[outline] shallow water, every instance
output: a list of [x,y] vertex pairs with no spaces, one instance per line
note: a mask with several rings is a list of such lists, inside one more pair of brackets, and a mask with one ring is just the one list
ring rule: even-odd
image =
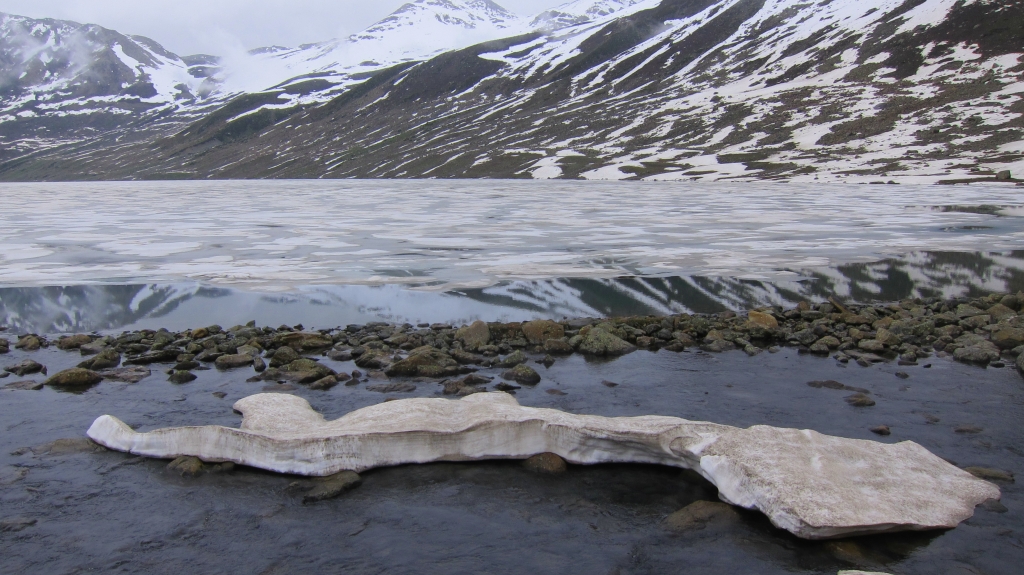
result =
[[[166,462],[111,452],[54,455],[12,454],[19,447],[37,446],[62,437],[80,437],[96,416],[109,413],[142,430],[175,425],[206,424],[239,425],[230,405],[241,397],[280,385],[244,382],[253,373],[248,369],[229,372],[199,371],[197,381],[178,387],[158,372],[136,385],[105,382],[82,394],[0,390],[0,520],[21,516],[38,522],[22,531],[0,533],[1,572],[76,573],[97,570],[131,573],[180,573],[183,566],[201,573],[291,573],[302,570],[331,573],[554,573],[835,574],[839,569],[858,568],[902,574],[1015,574],[1024,555],[1024,494],[1016,484],[1001,484],[1005,514],[979,508],[974,517],[952,531],[868,537],[831,542],[804,542],[774,528],[758,513],[744,513],[739,523],[679,534],[664,530],[662,518],[697,499],[715,500],[715,488],[671,469],[649,466],[574,466],[563,476],[534,475],[513,461],[405,466],[366,472],[363,486],[334,500],[304,506],[293,482],[306,480],[245,469],[186,480],[165,470]],[[742,426],[760,424],[813,429],[829,434],[888,442],[912,440],[961,466],[978,465],[1020,472],[1023,468],[1024,383],[1012,369],[983,369],[935,359],[931,368],[882,364],[864,368],[784,350],[773,355],[638,352],[614,361],[589,362],[575,355],[542,370],[542,383],[516,392],[521,404],[612,416],[661,414]],[[361,384],[318,393],[302,387],[293,390],[330,418],[386,399]],[[843,402],[845,392],[807,387],[807,380],[832,379],[870,390],[878,405],[856,409]],[[3,356],[5,366],[27,356],[47,365],[52,373],[80,360],[77,354],[51,350]],[[437,396],[439,385],[420,382],[415,392],[392,397]],[[891,437],[876,437],[867,429],[882,422],[893,427]],[[980,425],[980,434],[955,433],[959,425]],[[336,369],[351,370],[353,365],[322,359]],[[908,372],[909,380],[894,377],[896,369]]]

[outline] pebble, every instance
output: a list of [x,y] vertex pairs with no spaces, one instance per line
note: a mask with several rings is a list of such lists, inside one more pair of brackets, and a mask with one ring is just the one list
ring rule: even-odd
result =
[[870,428],[870,431],[878,435],[883,436],[888,436],[892,433],[888,425],[879,425],[874,427]]
[[335,498],[345,492],[359,486],[362,482],[362,478],[356,473],[352,471],[343,471],[336,474],[314,480],[312,488],[304,494],[303,499],[304,504]]
[[863,393],[856,393],[845,398],[845,401],[852,406],[857,407],[870,407],[876,405],[875,401]]
[[190,456],[180,456],[167,465],[168,470],[175,472],[184,477],[194,477],[198,475],[203,471],[204,463],[198,458]]
[[963,468],[964,470],[981,479],[992,481],[1008,483],[1014,483],[1015,479],[1013,473],[1006,471],[997,469],[973,466]]
[[971,425],[962,425],[954,428],[954,431],[957,433],[975,434],[983,432],[983,428],[977,426]]
[[566,396],[567,394],[566,392],[556,389],[549,389],[545,390],[547,394],[557,396]]

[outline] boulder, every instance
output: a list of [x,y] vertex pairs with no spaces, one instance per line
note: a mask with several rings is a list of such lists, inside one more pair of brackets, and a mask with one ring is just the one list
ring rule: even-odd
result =
[[740,520],[740,514],[731,506],[722,502],[702,501],[697,501],[670,515],[663,521],[664,527],[674,532],[684,532],[702,530],[709,526],[729,526],[737,524]]
[[189,371],[185,370],[174,370],[168,378],[169,383],[182,384],[188,383],[197,379],[197,376]]
[[307,491],[303,498],[303,503],[309,503],[334,498],[349,490],[359,486],[362,481],[361,477],[356,473],[352,471],[343,471],[332,475],[321,478],[315,481],[311,489]]
[[756,311],[750,311],[748,314],[748,324],[762,328],[771,330],[779,328],[778,320],[773,316],[767,313]]
[[194,477],[202,473],[204,466],[203,461],[196,457],[192,456],[180,456],[167,465],[167,469],[184,477]]
[[574,351],[565,338],[557,338],[559,339],[544,340],[544,352],[553,355],[571,355],[573,351]]
[[334,375],[328,375],[309,384],[309,389],[326,391],[338,385],[339,381]]
[[96,372],[82,368],[72,368],[58,373],[48,379],[45,384],[50,386],[70,388],[81,388],[90,387],[97,384],[103,380],[103,376]]
[[30,359],[26,359],[18,363],[5,367],[4,371],[20,377],[27,375],[38,373],[46,373],[46,368],[42,364]]
[[225,355],[218,357],[215,361],[215,367],[220,370],[226,370],[244,367],[252,367],[253,363],[253,356],[239,353],[241,354]]
[[528,343],[532,345],[538,345],[542,344],[549,339],[559,339],[564,337],[564,326],[551,320],[535,320],[526,322],[521,325],[521,329]]
[[955,360],[961,362],[974,364],[985,365],[1000,358],[1000,353],[999,348],[995,345],[988,341],[981,341],[962,347],[956,348],[953,354]]
[[97,372],[106,380],[133,384],[137,383],[143,379],[150,376],[152,372],[149,368],[142,366],[129,366],[131,367],[118,368],[101,370]]
[[385,369],[392,364],[392,357],[388,352],[377,349],[369,349],[357,357],[354,362],[356,366],[367,369]]
[[[433,347],[425,346],[412,350],[409,356],[402,360],[392,364],[385,369],[385,373],[390,377],[411,376],[417,376],[436,377],[449,372],[454,373],[459,369],[459,363],[449,355]],[[363,367],[357,360],[357,365]]]
[[270,358],[270,362],[269,366],[272,368],[281,367],[301,358],[301,356],[295,350],[290,347],[285,346],[277,349]]
[[320,350],[332,347],[334,343],[333,339],[329,336],[319,333],[295,332],[283,332],[275,335],[273,339],[275,345],[279,347],[284,346],[290,347],[294,350],[299,352]]
[[113,368],[117,367],[120,363],[122,358],[116,349],[107,347],[97,354],[78,364],[79,367],[96,371]]
[[999,348],[1003,350],[1008,350],[1013,349],[1024,344],[1024,329],[1011,327],[1003,327],[993,332],[991,338],[991,342]]
[[456,339],[462,340],[465,349],[470,350],[476,350],[490,342],[491,338],[490,330],[487,323],[478,320],[467,326],[460,328],[456,333]]
[[523,461],[523,466],[527,469],[534,472],[551,474],[564,473],[567,469],[567,464],[564,459],[553,453],[545,452],[531,457]]
[[977,505],[1000,496],[1000,488],[948,463],[914,442],[886,443],[826,436],[816,432],[757,425],[745,429],[663,416],[611,418],[520,406],[509,393],[475,393],[457,401],[439,398],[415,398],[385,402],[355,411],[333,421],[327,421],[299,396],[276,393],[257,394],[240,400],[232,407],[241,414],[244,433],[219,425],[161,429],[139,434],[111,415],[100,416],[88,430],[88,436],[105,447],[148,457],[194,456],[213,461],[230,461],[275,472],[319,476],[404,464],[455,460],[524,459],[535,455],[537,444],[572,464],[640,462],[695,470],[717,487],[721,501],[762,512],[778,527],[809,540],[908,530],[949,529],[972,516]]
[[636,347],[613,333],[609,324],[601,324],[588,330],[586,334],[582,336],[577,350],[585,355],[600,356],[621,356],[636,351]]
[[521,364],[527,363],[529,359],[527,355],[521,350],[516,350],[497,363],[502,367],[511,368]]
[[503,379],[514,381],[522,385],[535,385],[541,381],[541,376],[532,368],[524,364],[520,364],[501,374]]
[[89,335],[85,334],[76,334],[74,335],[61,337],[56,344],[59,349],[66,351],[79,349],[84,345],[91,343],[93,338]]
[[15,344],[15,348],[25,351],[35,351],[40,349],[43,345],[43,340],[39,337],[35,335],[27,335],[18,339],[20,340]]

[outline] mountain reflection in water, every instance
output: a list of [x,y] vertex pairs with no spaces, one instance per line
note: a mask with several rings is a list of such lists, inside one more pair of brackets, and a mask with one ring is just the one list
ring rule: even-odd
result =
[[791,306],[802,300],[822,300],[834,295],[852,302],[892,301],[906,298],[972,296],[995,292],[1024,290],[1024,251],[990,253],[922,252],[872,262],[843,264],[832,268],[786,270],[774,280],[697,276],[675,277],[634,277],[607,279],[561,279],[507,282],[488,287],[439,293],[397,285],[370,286],[356,285],[314,286],[289,294],[270,294],[186,284],[96,285],[57,287],[0,288],[0,324],[15,333],[60,333],[167,327],[176,330],[217,323],[227,326],[254,320],[260,325],[301,324],[311,327],[328,327],[373,321],[422,322],[517,321],[538,318],[589,317],[683,313],[711,313],[729,309],[740,310],[769,305]]

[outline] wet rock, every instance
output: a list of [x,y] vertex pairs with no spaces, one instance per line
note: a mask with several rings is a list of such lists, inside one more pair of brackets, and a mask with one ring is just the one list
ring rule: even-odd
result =
[[220,370],[227,370],[244,367],[251,367],[253,364],[253,356],[246,354],[234,354],[232,355],[224,355],[215,359],[215,367]]
[[189,371],[185,370],[174,370],[168,378],[169,383],[182,384],[188,383],[197,379],[197,376]]
[[[148,352],[137,356],[128,358],[124,361],[124,365],[148,365],[156,363],[176,363],[178,356],[182,354],[182,350],[175,348],[165,348],[165,349]],[[198,355],[197,358],[202,361]]]
[[546,393],[550,395],[557,396],[564,396],[569,395],[565,392],[557,389],[549,389],[545,390]]
[[898,378],[903,379],[907,379],[911,376],[906,372],[902,371],[898,371],[893,374]]
[[543,365],[547,368],[549,368],[555,364],[556,360],[551,355],[547,355],[541,359],[536,361],[536,363]]
[[281,367],[301,358],[301,357],[295,350],[290,347],[280,347],[270,356],[271,360],[269,364],[271,368]]
[[498,362],[498,365],[502,367],[511,368],[521,364],[527,363],[528,359],[527,355],[521,350],[516,350]]
[[276,334],[273,339],[274,344],[280,348],[280,346],[287,346],[298,352],[315,351],[331,347],[335,344],[331,337],[319,333],[297,332],[286,332]]
[[509,370],[502,373],[502,378],[508,380],[514,381],[522,385],[535,385],[541,381],[541,376],[532,368],[524,364],[520,364]]
[[791,339],[802,345],[809,346],[816,342],[820,337],[811,329],[804,329],[792,334]]
[[621,356],[636,351],[636,347],[613,333],[610,325],[605,323],[593,327],[588,330],[586,335],[582,336],[579,344],[578,351],[586,355],[599,356]]
[[1007,483],[1015,483],[1014,474],[1008,471],[990,468],[973,466],[971,467],[965,467],[964,470],[978,478],[986,480]]
[[356,366],[367,369],[388,369],[392,364],[393,359],[390,353],[379,349],[368,349],[356,358],[354,362]]
[[351,350],[341,350],[335,349],[328,352],[327,357],[332,360],[342,362],[352,361],[352,355]]
[[315,381],[309,385],[309,388],[315,390],[321,390],[326,391],[338,385],[339,381],[334,375],[329,375],[325,377]]
[[551,474],[564,473],[567,469],[567,462],[555,453],[546,452],[531,457],[523,461],[523,466],[527,469],[534,472]]
[[27,375],[38,373],[45,373],[45,366],[31,359],[26,359],[18,363],[5,367],[4,371],[8,372],[20,377]]
[[93,338],[89,335],[85,334],[76,334],[74,335],[61,337],[58,341],[56,345],[58,349],[66,351],[78,349],[83,345],[91,343]]
[[573,348],[564,337],[563,338],[553,339],[548,339],[544,341],[543,348],[545,353],[553,355],[569,355],[575,352]]
[[985,510],[990,512],[997,513],[1006,513],[1009,509],[1006,507],[996,499],[989,499],[981,504],[980,507]]
[[836,390],[851,391],[862,394],[870,394],[869,390],[862,388],[846,385],[834,380],[816,380],[807,382],[808,387],[831,389]]
[[27,335],[18,339],[20,340],[15,344],[15,348],[25,351],[38,351],[43,345],[43,340],[37,336],[33,335]]
[[31,448],[31,452],[36,455],[58,456],[85,453],[102,452],[108,450],[87,437],[76,437],[74,438],[64,438]]
[[871,432],[881,436],[888,436],[892,433],[888,425],[881,425],[870,428]]
[[868,396],[862,393],[856,393],[845,398],[845,401],[850,405],[856,407],[868,407],[876,405],[876,402]]
[[1002,327],[992,333],[991,342],[999,348],[1003,350],[1010,350],[1018,347],[1024,344],[1024,329],[1011,327]]
[[910,337],[924,337],[932,333],[935,328],[935,324],[931,321],[924,321],[916,319],[901,319],[891,323],[887,329],[891,333],[903,338]]
[[213,392],[212,395],[218,399],[222,399],[226,397],[228,395],[224,392]]
[[736,349],[736,344],[730,341],[723,339],[714,339],[709,341],[705,339],[705,343],[701,347],[702,350],[714,353],[719,353]]
[[10,345],[9,340],[4,338],[0,338],[0,354],[4,354],[9,353],[10,349]]
[[954,432],[964,434],[975,434],[983,432],[983,428],[977,426],[971,425],[962,425],[954,428]]
[[134,384],[151,375],[151,370],[143,366],[131,366],[129,367],[101,370],[97,372],[106,380],[124,383]]
[[84,388],[93,386],[101,382],[104,378],[99,373],[83,368],[72,368],[58,373],[48,379],[45,384],[51,386],[69,388]]
[[483,387],[476,387],[481,384],[489,383],[491,379],[477,376],[471,374],[465,378],[450,380],[445,380],[441,382],[443,388],[442,393],[445,395],[452,395],[463,396],[486,391]]
[[97,354],[84,361],[79,363],[77,367],[98,371],[104,369],[108,369],[116,367],[121,363],[121,355],[113,348],[107,348],[104,349]]
[[999,359],[1000,355],[999,348],[988,341],[980,341],[964,347],[958,347],[953,353],[954,360],[965,363],[984,365]]
[[521,325],[521,329],[528,343],[534,345],[542,344],[550,339],[562,339],[565,334],[563,325],[550,320],[536,320],[526,322]]
[[35,391],[41,390],[44,386],[44,383],[30,380],[23,380],[10,383],[3,386],[3,389],[26,391],[30,390]]
[[617,387],[621,384],[618,383],[605,380],[604,380],[600,383],[605,386],[611,388]]
[[418,388],[414,384],[406,382],[392,382],[392,383],[368,385],[366,387],[367,390],[381,393],[406,393],[415,391]]
[[267,365],[262,357],[257,356],[253,358],[253,369],[258,373],[262,373],[267,369]]
[[1001,304],[996,304],[986,310],[986,314],[990,316],[994,321],[999,322],[1017,317],[1017,312]]
[[463,341],[465,349],[470,350],[476,350],[490,342],[491,338],[490,330],[487,323],[478,320],[467,326],[463,327],[456,331],[455,338]]
[[704,529],[710,525],[730,525],[738,522],[740,517],[736,510],[729,505],[721,502],[703,501],[697,501],[670,515],[662,522],[665,528],[679,533]]
[[[286,365],[281,370],[286,373],[293,373],[312,374],[313,379],[306,381],[298,381],[301,383],[310,383],[315,380],[323,378],[329,375],[336,375],[336,372],[330,368],[308,358],[301,358]],[[304,380],[307,378],[300,378]]]
[[[422,346],[411,351],[407,358],[389,365],[384,372],[390,377],[413,376],[438,377],[448,373],[455,374],[459,368],[459,363],[445,352],[429,346]],[[357,360],[357,365],[364,367]]]
[[196,457],[188,456],[182,456],[173,460],[166,468],[170,471],[175,472],[184,477],[196,477],[203,471],[204,465],[203,461]]
[[310,503],[334,498],[349,490],[359,486],[362,481],[361,477],[356,473],[352,471],[343,471],[336,474],[314,480],[313,486],[303,497],[303,503]]
[[22,517],[15,517],[6,519],[0,520],[0,532],[8,532],[12,533],[21,531],[37,524],[38,520]]
[[1024,373],[1024,353],[1022,353],[1017,356],[1015,361],[1015,365],[1019,372]]

